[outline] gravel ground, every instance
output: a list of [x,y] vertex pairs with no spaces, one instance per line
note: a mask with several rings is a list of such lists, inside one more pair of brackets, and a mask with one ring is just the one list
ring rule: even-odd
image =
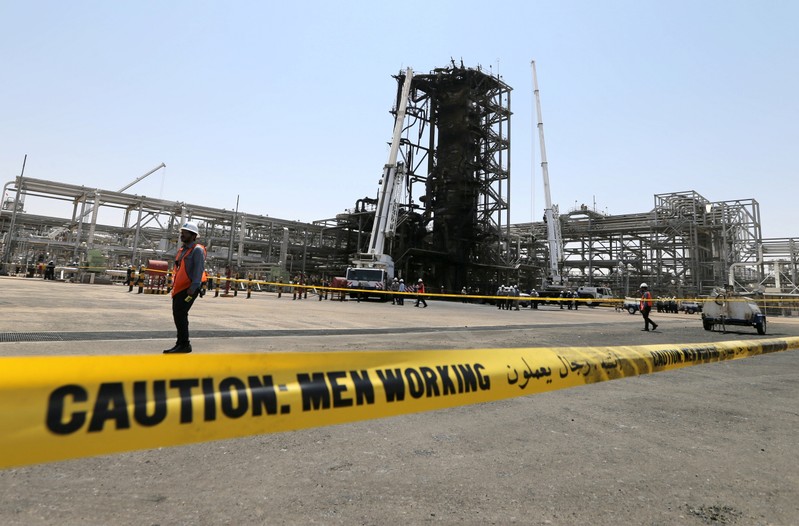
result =
[[[497,402],[323,428],[60,462],[0,471],[0,524],[351,524],[422,523],[509,524],[793,525],[799,516],[799,454],[796,437],[799,430],[799,352],[791,351],[730,362],[706,365]],[[605,345],[752,340],[763,338],[747,327],[728,333],[703,331],[698,315],[653,314],[661,329],[653,333],[640,332],[641,318],[603,308],[569,311],[551,307],[507,312],[485,305],[430,301],[427,309],[373,302],[294,301],[261,292],[251,298],[204,298],[191,312],[194,349],[202,353],[406,349],[447,349]],[[174,335],[167,296],[129,294],[120,286],[81,285],[0,277],[0,351],[1,355],[152,354],[171,345]],[[799,319],[771,318],[767,337],[799,336]]]

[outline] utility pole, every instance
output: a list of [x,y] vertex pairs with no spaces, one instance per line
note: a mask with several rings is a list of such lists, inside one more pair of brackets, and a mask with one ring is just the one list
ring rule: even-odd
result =
[[227,267],[230,268],[232,263],[232,254],[234,234],[234,230],[236,225],[239,203],[239,195],[237,195],[237,199],[236,206],[232,221],[231,228],[229,243]]
[[13,243],[16,218],[19,205],[20,195],[23,184],[23,179],[25,167],[26,166],[27,154],[25,154],[21,172],[18,181],[10,225],[7,235],[7,239],[5,244],[5,248],[3,256],[2,267],[7,273],[7,267],[10,263],[9,260]]

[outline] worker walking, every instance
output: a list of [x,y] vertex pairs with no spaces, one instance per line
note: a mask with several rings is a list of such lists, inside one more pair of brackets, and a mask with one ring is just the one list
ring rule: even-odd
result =
[[399,293],[397,297],[397,304],[400,305],[404,305],[404,302],[405,294],[407,291],[404,281],[404,279],[400,279],[399,281],[398,290]]
[[172,306],[173,318],[177,332],[177,340],[175,346],[162,352],[166,354],[179,354],[192,352],[189,336],[189,330],[188,313],[199,293],[201,287],[205,262],[205,247],[195,242],[199,232],[197,225],[191,222],[185,222],[181,228],[180,237],[182,244],[176,255],[174,268],[175,272],[174,285],[172,291]]
[[399,292],[399,280],[396,276],[392,282],[390,286],[392,303],[392,305],[399,305],[399,298],[397,293]]
[[658,326],[655,322],[650,319],[649,315],[651,311],[653,303],[652,296],[648,289],[647,283],[641,283],[640,288],[642,294],[639,307],[644,319],[645,325],[643,331],[649,331],[649,325],[652,325],[653,332]]
[[415,305],[416,307],[420,307],[420,303],[423,304],[423,308],[427,308],[427,304],[424,297],[425,291],[423,280],[419,277],[417,284],[417,299]]

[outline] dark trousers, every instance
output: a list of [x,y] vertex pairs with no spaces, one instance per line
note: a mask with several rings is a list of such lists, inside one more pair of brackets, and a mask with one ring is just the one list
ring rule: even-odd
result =
[[188,289],[175,294],[172,299],[172,308],[173,318],[177,331],[177,345],[189,344],[189,327],[188,314],[196,298],[196,296],[187,302],[186,299],[188,296]]
[[651,323],[653,331],[655,329],[656,325],[649,317],[649,315],[651,311],[651,306],[645,306],[641,311],[645,324],[645,330],[649,330],[649,326]]

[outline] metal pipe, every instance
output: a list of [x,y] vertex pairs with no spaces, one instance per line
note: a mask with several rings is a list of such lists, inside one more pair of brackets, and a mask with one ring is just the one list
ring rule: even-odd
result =
[[763,265],[763,250],[762,243],[758,243],[758,260],[752,263],[744,262],[740,262],[732,263],[729,268],[729,275],[728,282],[733,288],[735,291],[735,286],[734,269],[737,267],[755,265]]
[[162,163],[148,172],[141,176],[135,179],[135,180],[121,188],[118,192],[121,193],[158,170],[166,167],[165,163]]
[[133,250],[131,257],[131,264],[136,264],[136,255],[137,257],[139,239],[141,227],[141,223],[143,208],[143,204],[144,203],[140,202],[139,207],[135,233],[134,237]]
[[95,190],[95,202],[94,206],[92,210],[92,214],[89,233],[88,235],[87,244],[89,248],[93,248],[95,230],[97,221],[97,215],[99,210],[100,192]]

